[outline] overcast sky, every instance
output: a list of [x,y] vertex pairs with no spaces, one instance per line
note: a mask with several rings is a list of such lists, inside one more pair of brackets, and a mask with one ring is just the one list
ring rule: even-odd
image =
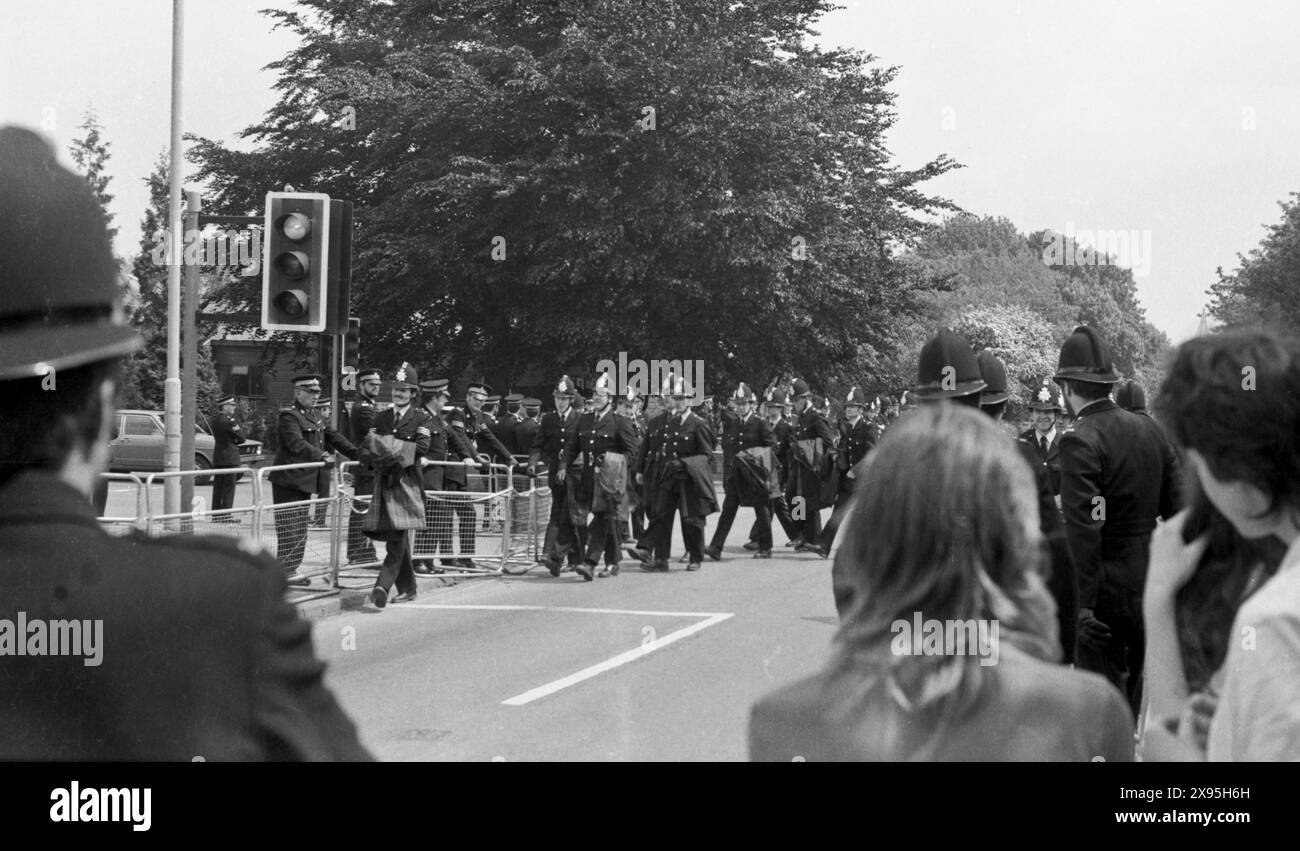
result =
[[[899,118],[889,144],[899,163],[911,168],[945,152],[966,166],[927,185],[975,214],[1005,216],[1023,230],[1135,231],[1150,255],[1130,257],[1149,318],[1176,341],[1193,333],[1216,267],[1235,268],[1237,253],[1252,250],[1279,215],[1277,204],[1300,187],[1300,32],[1289,0],[1233,2],[1057,2],[1053,0],[905,0],[843,0],[846,6],[821,25],[824,42],[860,48],[901,69],[895,85]],[[87,105],[94,105],[112,148],[111,170],[119,254],[134,253],[147,196],[142,181],[168,142],[171,4],[168,0],[51,0],[0,0],[0,122],[42,127],[65,150]],[[292,35],[271,29],[257,9],[293,5],[285,0],[189,1],[186,14],[185,130],[233,142],[235,132],[257,120],[274,101],[273,75],[260,69],[293,47]]]

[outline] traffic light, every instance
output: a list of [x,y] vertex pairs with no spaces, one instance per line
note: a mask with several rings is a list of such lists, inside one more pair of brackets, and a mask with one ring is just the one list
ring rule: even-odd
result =
[[359,367],[359,353],[361,322],[359,318],[351,317],[348,321],[348,328],[344,337],[343,358],[344,371],[356,371]]
[[331,229],[329,196],[320,193],[270,192],[266,197],[264,232],[262,318],[261,327],[274,331],[320,332],[326,329],[329,298],[330,263],[329,253]]

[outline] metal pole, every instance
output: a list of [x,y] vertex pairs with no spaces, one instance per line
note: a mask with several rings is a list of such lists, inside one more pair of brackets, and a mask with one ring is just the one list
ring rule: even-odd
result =
[[[169,261],[167,377],[165,383],[165,440],[164,471],[179,471],[181,430],[180,331],[181,307],[180,302],[181,264],[183,256],[182,187],[183,177],[182,120],[183,22],[183,0],[173,0],[171,113],[169,226],[171,231],[171,256]],[[164,511],[168,514],[180,513],[180,482],[172,476],[164,481]]]
[[[200,268],[196,262],[185,265],[182,304],[182,395],[180,461],[181,469],[190,470],[195,467],[195,449],[198,341],[196,330],[196,316],[199,306]],[[187,232],[193,233],[199,231],[199,220],[202,204],[200,192],[185,192],[187,205],[184,218]],[[194,512],[194,477],[181,477],[181,505],[183,511]]]

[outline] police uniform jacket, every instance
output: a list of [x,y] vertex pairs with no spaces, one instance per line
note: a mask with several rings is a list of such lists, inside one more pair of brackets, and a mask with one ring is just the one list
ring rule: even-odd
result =
[[595,478],[603,463],[606,453],[615,453],[625,456],[630,461],[635,458],[640,444],[635,427],[629,419],[615,413],[611,404],[602,414],[594,412],[581,415],[575,430],[567,435],[565,446],[561,453],[560,463],[567,466],[581,453],[583,460],[583,469],[579,493],[587,500],[593,492]]
[[[350,432],[350,439],[354,445],[359,445],[371,428],[373,428],[378,411],[374,401],[363,396],[353,403],[349,416]],[[373,478],[374,470],[366,465],[359,465],[352,469],[354,476],[359,479],[366,479]]]
[[798,442],[805,440],[821,439],[824,452],[829,453],[834,451],[834,434],[827,420],[811,406],[795,420],[790,437],[788,463],[788,490],[790,495],[802,495],[808,500],[820,504],[821,481],[818,469],[811,469],[796,459]]
[[776,440],[776,455],[780,467],[782,482],[786,480],[788,476],[789,452],[789,442],[794,429],[788,418],[782,417],[777,423],[771,424]]
[[492,418],[488,425],[499,441],[512,456],[517,453],[516,438],[515,434],[518,424],[518,420],[512,413],[507,413],[499,418]]
[[540,423],[536,418],[526,417],[519,421],[514,431],[514,444],[510,447],[516,456],[530,456],[535,436],[539,429]]
[[690,489],[687,501],[687,516],[702,517],[717,510],[717,502],[712,480],[708,473],[709,459],[716,444],[715,436],[707,421],[695,413],[689,413],[684,417],[664,411],[649,422],[647,437],[637,455],[635,469],[645,475],[646,495],[652,495],[655,488],[671,489],[679,483],[689,482]]
[[559,487],[555,480],[555,475],[559,467],[561,454],[571,434],[576,434],[581,415],[571,405],[563,417],[558,412],[552,411],[543,415],[530,448],[530,464],[536,465],[540,460],[546,464],[548,472],[548,485],[553,488]]
[[841,472],[849,472],[872,450],[879,439],[878,427],[868,418],[863,416],[854,424],[846,420],[840,426],[840,440],[838,445],[836,463]]
[[[436,415],[424,408],[428,420],[426,424],[430,431],[430,442],[425,457],[432,462],[451,462],[432,464],[423,468],[423,486],[425,490],[437,491],[463,489],[467,483],[467,471],[463,461],[474,456],[473,447],[463,431],[448,424],[441,415]],[[448,487],[448,483],[459,484],[460,488]]]
[[722,439],[724,460],[723,467],[723,477],[724,489],[730,492],[732,485],[732,470],[736,454],[747,449],[766,446],[776,451],[777,441],[772,426],[766,419],[754,413],[743,418],[739,415],[725,412],[723,420],[724,424],[724,433]]
[[1149,542],[1157,517],[1169,518],[1177,511],[1176,474],[1177,462],[1157,423],[1149,418],[1125,411],[1107,398],[1083,407],[1073,426],[1065,431],[1060,440],[1061,500],[1069,546],[1079,578],[1079,608],[1093,609],[1102,580],[1139,595],[1145,582]]
[[[357,448],[339,433],[322,422],[314,409],[302,407],[296,403],[280,411],[277,428],[279,446],[273,464],[278,465],[314,462],[321,461],[327,447],[336,450],[352,460],[357,458]],[[269,473],[269,479],[273,485],[294,489],[307,494],[317,492],[317,469],[306,468],[297,470],[282,470]]]
[[1060,443],[1063,430],[1058,426],[1053,438],[1048,444],[1046,457],[1043,453],[1036,429],[1030,428],[1019,436],[1020,440],[1030,445],[1034,452],[1037,465],[1045,468],[1051,490],[1054,495],[1060,495]]
[[464,412],[467,434],[474,446],[476,453],[483,453],[508,465],[513,459],[513,455],[498,437],[493,428],[494,419],[483,411],[476,413],[466,408]]
[[431,445],[432,433],[431,421],[433,418],[426,409],[413,403],[407,407],[405,414],[399,418],[395,407],[384,410],[376,416],[374,427],[377,436],[391,435],[401,440],[414,443],[416,447],[415,455],[416,465],[428,454]]
[[0,618],[13,622],[22,612],[27,621],[102,622],[99,663],[87,667],[85,654],[14,656],[10,647],[0,661],[0,760],[147,761],[370,760],[354,726],[323,682],[325,666],[314,652],[311,626],[285,598],[284,571],[273,556],[253,541],[222,536],[184,535],[152,537],[136,532],[119,538],[100,528],[86,497],[51,473],[24,470],[0,488],[0,550],[5,556],[0,574]]
[[243,433],[240,425],[232,418],[223,413],[219,413],[212,419],[212,429],[215,442],[213,461],[213,466],[217,468],[230,468],[240,466],[240,456],[236,445],[244,443],[247,439]]

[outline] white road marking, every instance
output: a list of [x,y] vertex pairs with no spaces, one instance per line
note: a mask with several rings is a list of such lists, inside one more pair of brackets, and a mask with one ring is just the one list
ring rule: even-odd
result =
[[703,620],[577,672],[502,701],[503,705],[522,706],[640,658],[682,639],[733,617],[733,613],[674,612],[607,609],[556,606],[412,604],[401,608],[501,611],[530,611],[674,617],[699,617]]

